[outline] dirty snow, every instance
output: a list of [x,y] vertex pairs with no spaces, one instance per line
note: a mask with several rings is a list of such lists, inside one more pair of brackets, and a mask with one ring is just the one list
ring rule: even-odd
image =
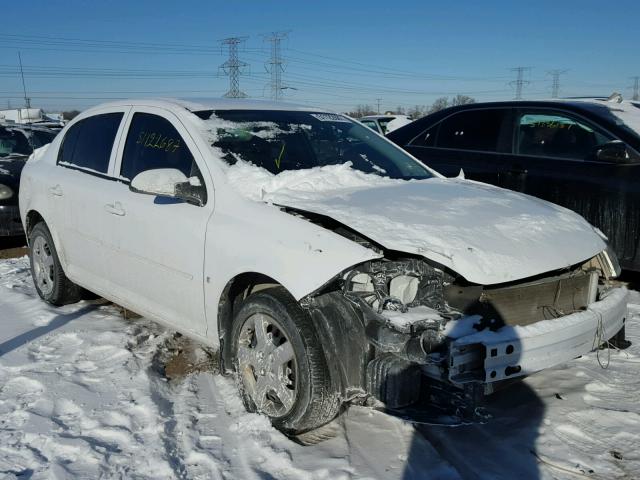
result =
[[494,396],[490,406],[496,416],[486,425],[440,426],[412,422],[364,407],[351,408],[335,426],[335,437],[315,447],[298,446],[274,429],[263,416],[245,413],[232,380],[211,372],[200,372],[169,383],[161,373],[157,359],[171,333],[144,319],[125,320],[115,306],[99,300],[56,308],[43,304],[36,295],[30,279],[27,259],[0,260],[0,478],[140,478],[291,479],[545,478],[635,478],[640,468],[640,294],[634,291],[632,311],[636,314],[628,321],[628,334],[635,344],[626,352],[612,352],[609,370],[601,369],[592,353],[561,367],[533,376],[524,383]]

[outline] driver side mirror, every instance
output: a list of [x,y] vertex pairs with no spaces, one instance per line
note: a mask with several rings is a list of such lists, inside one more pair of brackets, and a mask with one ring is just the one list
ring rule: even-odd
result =
[[623,164],[632,163],[639,161],[638,155],[627,147],[624,143],[618,140],[614,140],[599,146],[595,150],[595,159],[602,162]]
[[179,199],[198,206],[203,206],[206,202],[206,190],[198,177],[187,178],[182,172],[176,169],[156,169],[144,171],[135,176],[131,182],[129,188],[131,192],[171,198]]

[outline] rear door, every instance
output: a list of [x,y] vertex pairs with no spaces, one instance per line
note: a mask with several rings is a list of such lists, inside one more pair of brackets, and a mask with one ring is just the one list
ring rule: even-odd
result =
[[467,178],[501,186],[511,148],[512,130],[512,110],[508,108],[478,108],[456,112],[422,132],[403,147],[427,165],[448,177],[457,176],[462,168]]
[[640,227],[640,210],[634,201],[638,170],[639,166],[602,162],[594,159],[597,147],[617,138],[613,134],[590,121],[575,114],[558,109],[520,108],[515,118],[514,140],[514,154],[510,168],[525,170],[524,180],[519,190],[574,210],[606,234],[623,264],[629,264],[633,259],[637,246]]
[[93,287],[98,291],[103,290],[105,263],[104,239],[106,232],[106,226],[103,221],[104,206],[107,202],[106,190],[109,185],[116,182],[112,174],[117,141],[123,125],[123,119],[128,108],[104,109],[99,113],[78,121],[67,130],[61,144],[56,165],[48,179],[48,192],[54,217],[50,225],[55,228],[61,241],[61,247],[70,277],[88,287]]

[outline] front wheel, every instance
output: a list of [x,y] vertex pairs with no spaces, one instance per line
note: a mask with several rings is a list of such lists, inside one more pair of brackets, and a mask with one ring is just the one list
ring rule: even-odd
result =
[[36,290],[41,298],[47,302],[57,306],[77,302],[81,297],[81,288],[67,278],[63,270],[50,232],[45,223],[41,222],[34,226],[29,235],[31,273]]
[[332,420],[339,412],[340,404],[339,397],[332,384],[323,349],[309,315],[282,287],[262,291],[249,296],[242,304],[235,316],[232,333],[232,343],[234,363],[239,380],[241,393],[247,410],[266,414],[275,426],[289,434],[297,434],[317,428]]

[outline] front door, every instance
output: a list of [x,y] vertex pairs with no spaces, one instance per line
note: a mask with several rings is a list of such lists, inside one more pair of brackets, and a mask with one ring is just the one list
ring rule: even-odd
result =
[[[108,277],[122,298],[135,298],[135,304],[142,314],[151,314],[164,321],[199,335],[207,333],[204,309],[204,288],[203,269],[206,226],[213,209],[212,186],[204,180],[208,175],[202,158],[191,137],[177,117],[165,110],[152,108],[137,108],[132,113],[125,139],[118,154],[116,168],[121,181],[113,184],[110,193],[113,210],[106,214],[109,229],[110,257],[107,263]],[[183,201],[131,192],[129,182],[140,172],[159,168],[176,168],[189,177],[198,177],[209,193],[205,206],[197,206]]]
[[624,267],[632,262],[637,248],[640,231],[640,210],[634,202],[635,195],[634,190],[639,166],[596,161],[595,154],[597,147],[615,139],[612,135],[586,120],[566,112],[540,109],[522,109],[516,117],[514,152],[510,169],[525,171],[521,191],[574,210],[605,233]]

